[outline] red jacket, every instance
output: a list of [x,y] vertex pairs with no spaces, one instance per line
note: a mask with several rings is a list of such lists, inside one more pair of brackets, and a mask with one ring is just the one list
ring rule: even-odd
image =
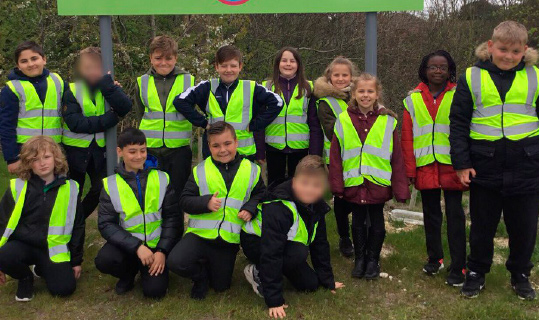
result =
[[[393,152],[391,160],[392,172],[391,187],[385,187],[377,185],[365,179],[363,185],[344,188],[343,170],[340,145],[335,134],[331,144],[330,155],[329,178],[331,190],[336,196],[343,196],[344,200],[361,205],[370,204],[377,204],[384,203],[393,198],[393,194],[398,201],[403,202],[410,197],[410,192],[404,167],[404,162],[400,145],[400,140],[396,131],[394,133]],[[376,120],[379,114],[393,114],[385,108],[375,108],[374,112],[369,112],[366,116],[355,108],[348,108],[347,110],[363,144],[368,132]]]
[[[402,130],[402,149],[406,170],[406,176],[409,178],[415,178],[415,188],[419,190],[435,189],[452,190],[466,190],[466,188],[461,184],[455,171],[451,165],[442,164],[436,161],[428,165],[417,168],[413,145],[413,125],[411,117],[408,111],[404,108]],[[448,82],[445,89],[435,100],[428,87],[425,83],[420,83],[413,92],[421,92],[423,99],[432,118],[435,118],[440,104],[446,92],[452,90],[456,85],[453,83]]]

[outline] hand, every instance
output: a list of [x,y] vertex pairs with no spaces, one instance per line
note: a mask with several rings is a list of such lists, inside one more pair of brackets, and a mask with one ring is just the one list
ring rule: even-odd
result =
[[409,185],[415,185],[416,179],[415,177],[410,177],[412,178],[408,178],[408,181]]
[[285,308],[288,308],[288,305],[283,305],[279,307],[269,308],[269,314],[270,318],[281,319],[285,318],[286,316]]
[[469,169],[456,170],[458,176],[460,181],[464,186],[469,187],[469,185],[471,182],[470,174],[473,177],[477,176],[476,175],[476,171],[472,168],[467,168]]
[[215,192],[215,193],[209,201],[207,206],[210,211],[215,212],[219,210],[221,206],[222,200],[218,198],[218,192]]
[[252,215],[249,211],[245,210],[241,210],[238,214],[238,218],[239,218],[247,222],[251,221],[252,217]]
[[6,276],[1,270],[0,272],[0,285],[4,285],[6,282]]
[[154,260],[150,267],[148,273],[149,271],[150,276],[157,276],[163,273],[164,271],[165,266],[166,258],[165,254],[161,252],[156,252],[154,255]]
[[136,252],[138,257],[141,261],[144,266],[148,266],[152,264],[154,260],[154,255],[152,251],[147,247],[145,245],[141,245],[137,250],[137,252]]
[[20,160],[19,160],[15,162],[10,164],[7,166],[9,173],[14,174],[16,173],[20,166],[21,162]]
[[83,268],[79,265],[80,266],[76,266],[72,268],[74,273],[75,279],[79,279],[81,275],[82,269]]
[[335,289],[330,291],[334,294],[336,294],[336,290],[339,289],[341,289],[345,287],[345,285],[343,283],[339,282],[335,282]]

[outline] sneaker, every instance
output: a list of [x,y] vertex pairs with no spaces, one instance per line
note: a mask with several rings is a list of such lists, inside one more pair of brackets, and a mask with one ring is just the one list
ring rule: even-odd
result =
[[373,260],[369,260],[366,265],[365,278],[367,280],[376,280],[379,278],[380,274],[380,266],[378,262],[379,261]]
[[34,280],[33,275],[29,277],[25,278],[18,281],[18,286],[15,299],[19,302],[27,302],[32,300],[34,296],[34,285],[33,287]]
[[134,277],[126,279],[119,279],[117,283],[116,282],[115,290],[116,294],[121,295],[125,294],[130,291],[134,288]]
[[436,275],[438,272],[444,268],[443,259],[438,260],[440,261],[433,261],[429,260],[429,262],[424,265],[423,270],[427,275],[432,276]]
[[465,280],[465,276],[466,270],[464,269],[460,271],[457,270],[453,271],[452,269],[446,279],[446,284],[455,287],[459,287],[463,286]]
[[479,295],[480,291],[484,289],[485,285],[485,279],[484,275],[472,271],[468,271],[466,275],[465,281],[462,287],[461,292],[462,295],[467,298],[475,298]]
[[339,245],[339,249],[342,255],[345,257],[349,258],[353,256],[354,255],[354,251],[352,243],[350,239],[351,238],[340,238]]
[[262,292],[262,286],[261,281],[259,277],[259,272],[254,264],[248,264],[244,269],[244,274],[246,279],[251,285],[253,289],[253,290],[258,296],[263,297]]
[[537,297],[534,289],[531,284],[528,278],[529,277],[524,274],[511,275],[511,285],[514,291],[517,295],[519,299],[524,300],[533,300]]

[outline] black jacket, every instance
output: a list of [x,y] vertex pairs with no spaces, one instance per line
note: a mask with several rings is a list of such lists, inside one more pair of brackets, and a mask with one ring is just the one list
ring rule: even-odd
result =
[[[470,138],[470,127],[473,110],[473,100],[464,74],[459,78],[450,113],[450,137],[452,164],[456,170],[474,168],[477,174],[471,181],[485,187],[501,191],[504,195],[531,194],[539,192],[539,137],[524,138],[519,141],[514,141],[504,138],[496,141],[474,140]],[[515,78],[516,72],[536,63],[537,59],[535,50],[529,49],[523,61],[514,69],[507,71],[502,70],[492,63],[484,43],[475,51],[479,59],[475,66],[488,71],[503,101]],[[536,104],[539,105],[539,98]]]
[[[106,241],[131,254],[135,254],[138,247],[144,243],[120,226],[120,215],[115,210],[107,193],[104,188],[101,193],[98,210],[98,228],[101,234]],[[167,254],[171,251],[174,246],[180,239],[183,233],[183,219],[173,187],[170,183],[167,188],[164,200],[162,206],[162,228],[160,240],[155,249]],[[142,207],[144,206],[144,198],[148,174],[153,168],[146,168],[137,174],[126,171],[122,161],[115,170],[127,183],[131,188]],[[140,192],[142,199],[139,196],[137,179],[140,184]]]
[[[65,177],[59,177],[46,187],[44,181],[36,175],[32,175],[28,183],[24,205],[19,222],[13,234],[10,236],[9,241],[16,240],[23,242],[29,245],[47,250],[48,246],[47,242],[48,228],[51,214],[58,192],[59,187],[67,182]],[[71,240],[67,245],[71,254],[71,266],[77,266],[82,265],[85,234],[85,217],[78,202]],[[0,203],[0,232],[3,233],[15,206],[15,201],[9,186]],[[79,185],[79,192],[82,192],[82,187]]]
[[[213,195],[212,194],[204,195],[200,195],[199,190],[193,175],[191,174],[185,186],[180,198],[180,205],[187,214],[194,215],[212,212],[208,209],[208,203]],[[211,159],[219,170],[225,182],[227,190],[229,190],[243,158],[238,153],[234,160],[226,164]],[[263,197],[265,193],[265,186],[262,177],[260,177],[258,182],[252,191],[249,201],[242,206],[241,210],[245,210],[251,213],[254,218],[257,213],[257,205]]]
[[[283,253],[288,241],[286,236],[293,224],[293,214],[282,202],[276,202],[263,205],[262,210],[263,221],[261,242],[260,273],[265,300],[268,307],[275,307],[283,305],[285,301],[283,297]],[[336,288],[331,264],[329,243],[327,239],[325,216],[331,209],[327,203],[323,200],[308,206],[301,203],[293,196],[292,183],[290,180],[278,185],[263,201],[278,200],[287,200],[295,203],[308,231],[308,236],[311,240],[315,224],[318,223],[315,237],[308,247],[298,244],[298,248],[303,248],[305,257],[310,253],[312,265],[322,286],[331,289]]]

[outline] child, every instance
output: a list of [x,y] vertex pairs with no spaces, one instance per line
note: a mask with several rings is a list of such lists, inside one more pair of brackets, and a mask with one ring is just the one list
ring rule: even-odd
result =
[[141,119],[139,129],[143,131],[147,138],[148,152],[158,159],[159,168],[169,174],[171,184],[174,188],[176,195],[180,194],[190,174],[192,159],[192,152],[190,146],[190,141],[192,133],[192,125],[178,111],[172,103],[175,97],[194,85],[195,78],[187,72],[176,66],[178,55],[178,45],[175,40],[168,36],[164,35],[155,37],[149,45],[151,67],[148,72],[137,79],[138,87],[135,101],[138,119]]
[[[318,78],[315,83],[314,90],[314,94],[320,98],[317,102],[318,117],[322,127],[324,135],[324,155],[326,163],[329,165],[329,154],[334,128],[335,122],[340,113],[347,109],[347,103],[350,99],[350,89],[352,77],[357,75],[357,68],[350,60],[343,57],[336,57],[328,66],[325,71],[323,76]],[[349,222],[348,216],[351,211],[348,203],[340,198],[334,197],[334,211],[340,240],[339,247],[341,254],[346,257],[352,257],[354,253],[352,243],[350,239]]]
[[528,32],[522,24],[511,21],[504,21],[495,28],[491,40],[479,46],[475,51],[479,61],[460,77],[450,113],[450,138],[452,162],[462,183],[470,188],[470,254],[468,258],[466,279],[461,291],[465,297],[476,297],[485,286],[485,275],[490,271],[493,255],[493,242],[502,212],[509,237],[509,255],[506,265],[511,274],[511,284],[519,299],[535,299],[535,292],[528,278],[533,265],[531,261],[536,239],[539,208],[539,120],[536,112],[539,102],[538,69],[534,66],[537,62],[537,52],[527,46]]
[[135,277],[140,271],[143,295],[150,298],[161,298],[165,296],[168,286],[168,270],[165,263],[167,255],[179,239],[183,229],[183,217],[179,209],[174,189],[169,182],[168,174],[145,165],[147,159],[146,138],[140,130],[133,128],[128,128],[118,136],[117,156],[122,160],[116,169],[116,174],[103,179],[104,186],[100,199],[98,213],[98,229],[107,242],[98,253],[95,262],[97,269],[103,273],[119,278],[115,288],[116,294],[121,295],[133,289]]
[[194,168],[180,199],[180,204],[190,216],[187,230],[183,238],[173,249],[168,259],[167,264],[171,270],[183,277],[190,278],[194,282],[191,293],[191,298],[199,300],[204,299],[210,286],[217,292],[226,291],[230,286],[237,253],[239,249],[241,226],[256,215],[256,208],[265,191],[265,187],[260,175],[260,168],[255,164],[241,157],[237,151],[239,143],[233,126],[222,121],[211,124],[207,132],[211,156]]
[[[184,92],[174,100],[174,105],[193,125],[208,129],[211,124],[220,121],[226,121],[234,126],[239,143],[238,150],[239,154],[247,157],[251,160],[255,160],[256,148],[253,133],[263,131],[279,114],[283,106],[283,102],[280,96],[257,84],[253,81],[237,79],[243,67],[243,59],[242,54],[236,47],[228,45],[220,48],[217,52],[215,58],[215,68],[220,78],[204,81]],[[205,142],[203,148],[204,158],[208,157],[210,152]],[[195,109],[196,104],[204,111],[204,116]],[[207,140],[206,134],[202,139]]]
[[[6,283],[6,274],[19,281],[15,299],[19,301],[31,301],[34,295],[34,273],[44,279],[48,290],[53,296],[70,296],[76,290],[76,280],[81,276],[85,230],[85,220],[81,211],[77,210],[79,187],[75,181],[66,179],[68,168],[66,160],[59,146],[50,136],[35,136],[24,143],[21,149],[17,174],[18,178],[12,180],[0,204],[0,272],[0,284]],[[30,269],[29,265],[35,265],[34,270]]]
[[428,259],[423,268],[424,272],[429,275],[435,275],[443,266],[443,252],[441,234],[443,216],[440,204],[441,189],[443,190],[447,220],[447,232],[451,258],[451,264],[446,283],[453,286],[461,286],[464,281],[464,273],[466,254],[466,236],[464,211],[462,205],[462,192],[466,189],[460,182],[451,164],[449,141],[449,115],[451,103],[455,92],[456,70],[456,65],[449,53],[440,49],[424,57],[419,68],[419,77],[421,82],[417,87],[404,101],[405,107],[402,132],[402,146],[406,169],[406,174],[411,184],[415,184],[415,188],[421,192]]
[[64,82],[58,74],[50,72],[45,67],[47,60],[41,47],[33,41],[25,41],[18,45],[14,54],[16,66],[8,76],[9,80],[0,93],[0,139],[2,147],[2,152],[7,163],[9,173],[16,173],[20,163],[19,154],[21,145],[34,136],[41,135],[50,136],[57,143],[61,143],[62,133],[62,117],[61,112],[62,98],[64,91]]
[[[96,47],[89,47],[80,51],[77,69],[80,80],[69,84],[64,95],[64,108],[63,112],[64,126],[62,141],[68,162],[69,168],[69,176],[81,186],[85,184],[86,173],[88,173],[91,183],[91,187],[81,204],[84,216],[88,217],[96,209],[102,187],[102,180],[106,175],[105,146],[105,131],[118,123],[120,117],[125,116],[131,109],[131,100],[113,80],[110,74],[103,75],[102,69],[101,50]],[[111,110],[105,113],[105,100],[110,104]]]
[[[293,179],[278,185],[271,193],[267,200],[259,206],[260,213],[255,220],[246,223],[241,234],[241,243],[245,254],[254,265],[248,265],[244,271],[246,277],[258,295],[264,296],[271,318],[282,318],[286,316],[285,310],[286,306],[283,296],[283,275],[287,277],[296,289],[302,291],[316,291],[320,285],[334,291],[345,286],[341,283],[335,282],[330,260],[330,249],[326,233],[325,216],[331,209],[323,199],[327,186],[327,171],[323,160],[320,156],[310,155],[302,159],[297,166]],[[313,268],[306,262],[310,253]]]
[[[353,80],[352,97],[348,109],[340,115],[336,123],[330,151],[330,164],[329,171],[331,190],[335,196],[349,202],[352,210],[352,233],[354,242],[355,260],[352,276],[371,280],[378,279],[380,271],[379,259],[385,236],[385,228],[383,210],[384,204],[394,196],[400,202],[405,202],[410,196],[398,134],[395,129],[397,124],[396,115],[389,110],[380,106],[382,90],[381,84],[375,76],[365,73]],[[366,224],[367,215],[370,219],[370,227],[367,231]]]
[[316,110],[316,100],[312,95],[312,84],[305,79],[303,63],[297,49],[286,47],[279,51],[275,58],[272,79],[262,84],[267,88],[280,95],[285,105],[278,116],[265,130],[265,143],[257,143],[257,150],[266,157],[268,168],[268,185],[272,185],[273,182],[293,177],[296,166],[302,158],[309,154],[322,155],[322,134]]

